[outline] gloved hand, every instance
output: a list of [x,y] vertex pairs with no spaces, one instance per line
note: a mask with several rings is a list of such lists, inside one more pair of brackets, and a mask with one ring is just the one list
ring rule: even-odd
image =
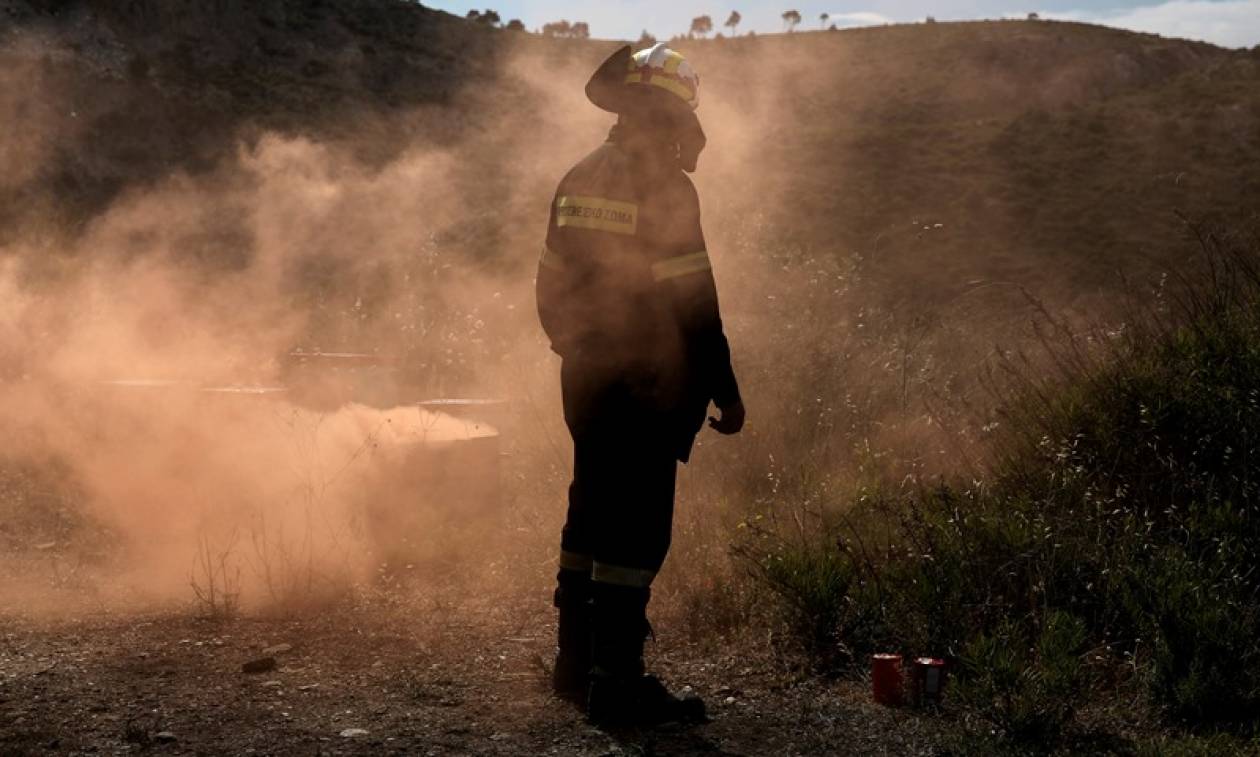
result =
[[710,416],[708,420],[709,426],[718,432],[725,435],[732,435],[738,433],[743,427],[745,420],[745,409],[742,401],[738,401],[725,408],[720,408],[720,419]]

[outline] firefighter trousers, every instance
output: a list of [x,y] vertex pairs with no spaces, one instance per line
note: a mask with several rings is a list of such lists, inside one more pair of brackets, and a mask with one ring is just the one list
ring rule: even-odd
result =
[[[645,389],[645,379],[631,371],[616,371],[571,358],[565,360],[561,375],[566,423],[574,441],[574,468],[566,520],[561,537],[561,554],[556,603],[564,617],[566,609],[591,604],[595,667],[622,675],[641,674],[642,643],[647,634],[646,610],[652,582],[663,563],[670,546],[677,461],[674,427],[667,412],[662,412]],[[561,651],[564,655],[564,631],[562,627]]]

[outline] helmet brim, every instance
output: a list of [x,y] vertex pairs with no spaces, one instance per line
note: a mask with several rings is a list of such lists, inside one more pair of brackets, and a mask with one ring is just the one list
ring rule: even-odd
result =
[[626,73],[630,66],[633,50],[627,44],[614,52],[593,74],[586,85],[585,92],[588,99],[599,108],[612,113],[623,113],[628,106],[627,97],[629,86],[625,84]]
[[585,92],[588,99],[599,108],[613,114],[640,113],[655,111],[678,115],[691,110],[686,103],[676,96],[659,88],[627,83],[626,76],[630,69],[633,52],[628,44],[615,51],[593,74],[586,85]]

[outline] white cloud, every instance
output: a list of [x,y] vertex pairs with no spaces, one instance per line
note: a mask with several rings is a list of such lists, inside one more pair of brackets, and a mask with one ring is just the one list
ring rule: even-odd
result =
[[1260,0],[1226,0],[1217,2],[1206,0],[1172,0],[1164,4],[1108,11],[1086,10],[1061,13],[1042,13],[1044,18],[1081,21],[1175,37],[1206,41],[1226,47],[1249,47],[1260,43]]
[[893,19],[875,12],[850,12],[830,14],[828,23],[832,23],[842,28],[868,26],[874,26],[894,23]]

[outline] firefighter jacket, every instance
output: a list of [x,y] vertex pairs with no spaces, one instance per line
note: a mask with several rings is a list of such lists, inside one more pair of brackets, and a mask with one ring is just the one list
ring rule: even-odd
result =
[[630,373],[650,377],[637,400],[666,415],[680,443],[678,458],[685,461],[711,400],[724,409],[740,399],[720,316],[716,289],[700,223],[699,201],[694,186],[675,160],[654,160],[629,148],[614,129],[608,141],[576,165],[562,180],[552,203],[549,226],[537,278],[537,301],[541,321],[555,351],[565,359],[611,375]]

